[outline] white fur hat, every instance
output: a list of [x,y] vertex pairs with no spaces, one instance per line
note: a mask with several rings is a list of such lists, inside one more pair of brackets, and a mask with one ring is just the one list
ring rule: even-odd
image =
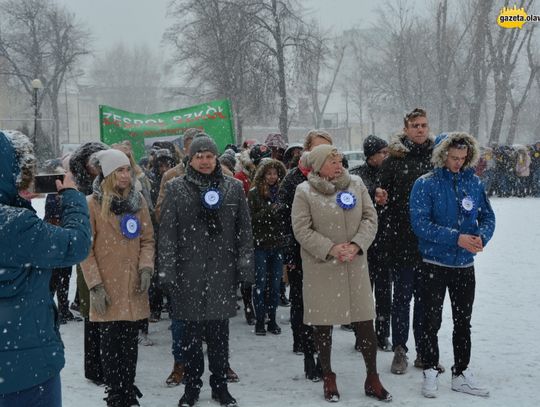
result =
[[98,161],[102,171],[104,177],[106,177],[116,170],[118,168],[126,165],[130,166],[130,162],[126,154],[119,150],[113,149],[107,149],[95,153],[95,157]]

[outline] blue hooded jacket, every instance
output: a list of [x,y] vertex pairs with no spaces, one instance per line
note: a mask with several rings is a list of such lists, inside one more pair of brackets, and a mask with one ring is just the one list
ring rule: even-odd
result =
[[[411,222],[413,229],[418,238],[420,251],[424,261],[450,267],[465,267],[474,264],[474,254],[458,246],[457,242],[460,234],[468,234],[480,236],[484,246],[488,243],[494,233],[495,225],[495,217],[481,180],[474,173],[473,167],[478,155],[477,142],[469,135],[465,133],[450,133],[434,148],[432,161],[435,165],[435,169],[416,180],[410,195],[409,205]],[[455,140],[464,140],[468,143],[470,152],[461,170],[457,173],[453,173],[444,166],[444,162],[450,143]]]
[[49,283],[52,268],[73,266],[87,257],[91,243],[91,234],[87,204],[84,195],[76,190],[68,189],[62,192],[63,213],[61,227],[50,225],[38,217],[29,202],[18,196],[17,179],[20,173],[21,153],[14,146],[14,137],[28,141],[26,137],[19,133],[9,137],[0,131],[0,395],[30,388],[44,382],[58,374],[64,365],[64,350],[60,335],[56,308],[49,290]]

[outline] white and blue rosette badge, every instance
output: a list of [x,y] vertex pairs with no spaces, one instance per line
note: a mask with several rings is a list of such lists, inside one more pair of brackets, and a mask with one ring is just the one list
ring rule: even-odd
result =
[[356,196],[352,193],[347,191],[343,191],[339,193],[338,194],[336,198],[337,204],[343,209],[348,210],[354,208],[356,205]]
[[217,209],[219,208],[221,204],[222,198],[221,194],[219,190],[215,188],[210,188],[202,193],[202,200],[203,206],[209,209]]
[[138,218],[131,214],[126,214],[121,218],[120,223],[121,230],[123,235],[127,238],[132,239],[136,238],[140,235],[141,227],[140,220],[139,222]]
[[469,215],[472,214],[473,211],[475,207],[473,199],[469,196],[465,196],[462,200],[461,202],[461,206],[462,206],[464,212]]

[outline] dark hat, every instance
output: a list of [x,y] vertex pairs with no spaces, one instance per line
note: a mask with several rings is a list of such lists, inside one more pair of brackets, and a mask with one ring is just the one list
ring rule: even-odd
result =
[[232,149],[228,149],[224,151],[224,152],[219,158],[220,163],[223,164],[233,172],[235,168],[236,164],[236,160],[235,153]]
[[212,153],[217,156],[218,152],[217,145],[211,137],[205,133],[199,132],[194,138],[190,146],[189,153],[189,159],[191,160],[195,154],[202,152],[208,151]]
[[363,147],[364,153],[366,160],[377,153],[382,149],[388,147],[388,143],[384,140],[378,137],[373,135],[369,135],[363,142]]
[[271,150],[267,145],[263,144],[256,144],[251,148],[250,153],[250,158],[255,165],[257,166],[263,158],[267,158],[271,157]]

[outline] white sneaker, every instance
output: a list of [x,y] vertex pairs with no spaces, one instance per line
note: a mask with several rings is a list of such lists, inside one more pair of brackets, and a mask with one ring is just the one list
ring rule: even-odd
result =
[[438,379],[439,371],[433,368],[423,370],[423,376],[422,393],[424,397],[429,398],[436,398],[438,391]]
[[138,343],[144,346],[153,346],[154,344],[152,340],[148,337],[148,334],[140,333],[138,339]]
[[469,394],[477,396],[485,397],[489,397],[489,391],[477,383],[470,369],[466,369],[458,376],[452,376],[452,390]]

